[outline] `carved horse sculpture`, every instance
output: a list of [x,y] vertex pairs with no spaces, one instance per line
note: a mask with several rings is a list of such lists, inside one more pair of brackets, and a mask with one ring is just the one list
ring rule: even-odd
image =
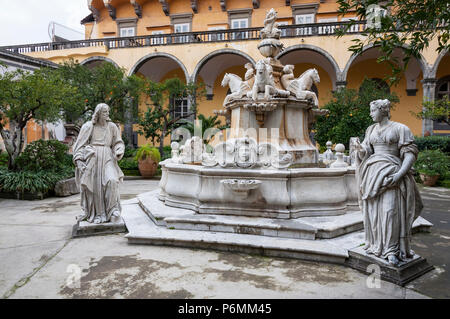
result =
[[294,68],[293,65],[286,65],[283,70],[284,74],[282,77],[281,81],[283,85],[287,90],[291,92],[299,99],[311,99],[314,103],[316,108],[318,105],[318,99],[315,93],[311,91],[312,85],[316,83],[320,83],[320,78],[316,69],[309,69],[296,79],[294,78],[293,71]]
[[263,60],[259,60],[256,64],[256,70],[255,81],[253,85],[252,91],[247,93],[247,96],[252,98],[254,100],[258,100],[258,93],[263,92],[264,94],[264,99],[267,100],[273,95],[277,95],[286,97],[289,96],[289,92],[277,89],[274,82],[272,74],[273,70],[271,66]]
[[230,73],[226,73],[221,83],[222,87],[229,86],[231,92],[232,93],[227,95],[224,101],[224,106],[233,99],[238,99],[244,97],[250,89],[250,88],[247,81],[242,81],[242,78],[237,75]]

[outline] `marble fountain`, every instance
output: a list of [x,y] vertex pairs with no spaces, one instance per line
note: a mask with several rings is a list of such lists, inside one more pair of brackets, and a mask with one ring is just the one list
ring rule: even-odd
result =
[[[263,57],[254,65],[246,64],[247,72],[244,79],[232,74],[226,74],[222,84],[229,86],[231,91],[218,114],[225,116],[231,125],[226,135],[216,136],[211,143],[212,150],[207,151],[202,138],[197,136],[191,137],[181,147],[177,142],[172,143],[172,158],[161,162],[162,176],[158,190],[138,195],[134,205],[124,205],[122,216],[128,230],[126,237],[130,244],[162,245],[230,251],[342,264],[357,268],[350,252],[364,244],[363,219],[359,206],[354,166],[339,159],[327,167],[319,158],[319,152],[310,139],[310,128],[316,117],[325,115],[327,111],[319,108],[317,97],[311,90],[312,84],[320,81],[317,71],[313,69],[307,70],[298,78],[294,78],[292,65],[283,65],[275,58],[283,48],[276,22],[276,13],[273,9],[268,12],[258,48]],[[403,276],[401,280],[387,275],[385,279],[401,284],[413,279],[425,271],[424,265],[422,270]],[[419,216],[414,225],[414,231],[429,231],[431,224]]]

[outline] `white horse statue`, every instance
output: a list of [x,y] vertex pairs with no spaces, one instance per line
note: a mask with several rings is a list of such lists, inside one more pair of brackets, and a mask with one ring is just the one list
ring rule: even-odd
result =
[[231,92],[232,93],[227,95],[224,101],[224,106],[233,99],[238,99],[244,97],[247,93],[247,92],[251,90],[249,85],[247,81],[242,81],[242,78],[237,75],[230,73],[226,73],[221,83],[222,87],[229,86]]
[[247,96],[252,98],[254,100],[258,100],[258,93],[263,92],[265,100],[269,100],[273,95],[277,95],[285,97],[289,96],[289,91],[280,90],[275,87],[275,83],[273,77],[273,69],[271,65],[263,60],[259,60],[256,64],[256,70],[255,81],[253,85],[252,91],[247,93]]
[[293,73],[294,67],[293,65],[286,65],[283,69],[284,74],[281,78],[281,82],[285,89],[292,93],[299,99],[311,99],[314,103],[316,108],[318,105],[318,99],[315,93],[311,91],[312,83],[320,83],[320,78],[316,69],[309,69],[306,71],[299,77],[296,80]]

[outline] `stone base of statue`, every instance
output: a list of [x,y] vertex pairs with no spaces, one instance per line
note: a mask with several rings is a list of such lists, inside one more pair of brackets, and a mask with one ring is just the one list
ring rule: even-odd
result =
[[367,255],[362,245],[348,251],[349,257],[345,263],[352,268],[353,268],[363,272],[369,275],[373,273],[375,268],[380,269],[380,279],[394,283],[398,285],[402,286],[424,274],[434,269],[434,267],[428,263],[425,259],[416,254],[410,259],[400,262],[398,266],[394,266],[388,263],[388,261],[370,254]]
[[103,235],[118,233],[122,233],[127,232],[127,229],[124,221],[121,217],[119,222],[112,222],[97,224],[84,221],[78,222],[73,226],[72,233],[72,238],[86,237],[90,236]]

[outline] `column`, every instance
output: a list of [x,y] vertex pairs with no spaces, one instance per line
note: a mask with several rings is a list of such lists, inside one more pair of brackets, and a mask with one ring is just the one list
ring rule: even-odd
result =
[[[435,100],[435,92],[436,84],[437,80],[433,78],[427,78],[422,80],[423,90],[423,102],[427,101],[432,102]],[[433,135],[433,121],[428,119],[423,119],[422,122],[422,136],[424,136],[427,132],[431,135]]]

